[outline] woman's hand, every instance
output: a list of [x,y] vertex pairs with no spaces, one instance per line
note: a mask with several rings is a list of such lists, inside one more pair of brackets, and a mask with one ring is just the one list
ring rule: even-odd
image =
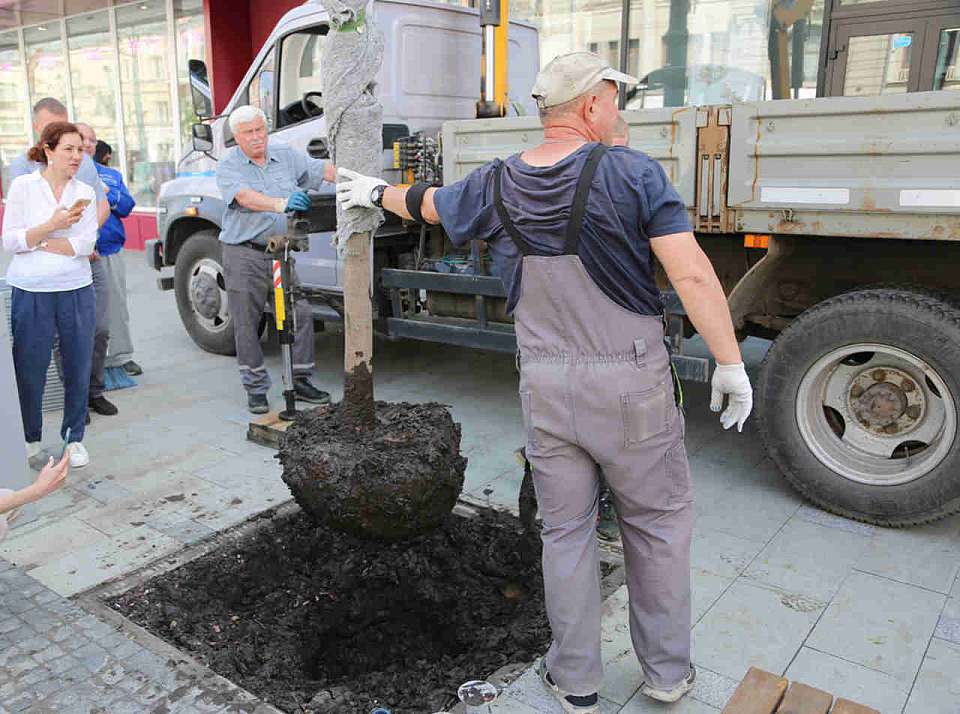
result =
[[83,214],[83,208],[71,209],[67,209],[58,207],[48,221],[51,232],[55,231],[68,229],[79,221]]
[[47,463],[38,475],[35,481],[29,488],[32,492],[33,500],[41,498],[62,487],[69,472],[69,449],[67,449],[59,462],[54,463],[53,457],[50,457]]

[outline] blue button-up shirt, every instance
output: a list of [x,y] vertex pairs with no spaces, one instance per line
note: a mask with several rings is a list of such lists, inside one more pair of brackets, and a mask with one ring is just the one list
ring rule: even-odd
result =
[[232,147],[217,164],[216,178],[225,207],[222,230],[219,237],[222,242],[229,244],[252,242],[264,245],[270,237],[287,234],[287,222],[285,213],[252,211],[239,205],[236,200],[236,194],[243,189],[249,189],[271,197],[286,198],[296,191],[303,189],[319,189],[323,181],[325,161],[311,158],[305,153],[277,140],[269,140],[266,165],[262,167],[247,157],[238,146]]
[[[106,200],[106,193],[94,163],[88,154],[84,154],[79,168],[75,178],[81,182],[91,186],[94,190],[97,201]],[[11,182],[19,176],[29,174],[46,168],[45,164],[29,160],[25,154],[13,158],[8,167],[9,181]]]

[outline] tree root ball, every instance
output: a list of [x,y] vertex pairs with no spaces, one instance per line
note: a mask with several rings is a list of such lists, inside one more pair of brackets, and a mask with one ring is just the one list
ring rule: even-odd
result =
[[389,541],[402,540],[433,531],[449,516],[462,490],[466,461],[460,454],[461,429],[445,406],[436,403],[418,404],[377,402],[373,429],[358,430],[341,403],[300,415],[289,428],[282,442],[278,456],[284,468],[282,478],[305,513],[318,523],[326,522],[343,531],[365,537]]

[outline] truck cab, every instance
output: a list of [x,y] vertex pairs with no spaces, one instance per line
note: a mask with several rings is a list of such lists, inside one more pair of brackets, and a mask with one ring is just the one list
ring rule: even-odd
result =
[[[187,331],[203,350],[232,355],[235,349],[218,239],[225,207],[216,184],[216,161],[234,144],[227,119],[232,109],[249,103],[265,112],[271,141],[282,141],[317,158],[328,158],[320,68],[322,47],[331,24],[325,11],[317,2],[309,2],[288,12],[273,29],[223,113],[193,127],[194,145],[178,164],[176,177],[162,186],[158,201],[158,238],[147,245],[147,261],[161,273],[160,287],[175,290],[179,313]],[[394,167],[394,141],[409,136],[437,137],[444,120],[474,118],[481,63],[481,29],[476,10],[417,0],[375,0],[375,20],[385,38],[384,60],[378,80],[378,96],[384,109],[384,179],[398,183],[402,177]],[[340,320],[342,277],[335,248],[331,242],[336,220],[331,219],[311,238],[309,251],[297,255],[297,273],[318,320]],[[532,26],[513,22],[509,29],[511,105],[520,113],[536,113],[530,93],[539,65],[537,32]],[[378,264],[388,266],[403,262],[415,248],[417,236],[398,222],[387,222],[378,235]],[[195,60],[191,62],[191,83],[197,106],[208,105],[201,117],[213,114],[204,64]],[[321,189],[333,215],[333,185]]]

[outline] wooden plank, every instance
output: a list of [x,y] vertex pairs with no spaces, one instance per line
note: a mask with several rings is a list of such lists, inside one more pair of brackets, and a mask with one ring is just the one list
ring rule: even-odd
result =
[[841,698],[837,700],[834,708],[832,714],[881,714],[878,710]]
[[833,696],[826,692],[795,681],[791,685],[778,709],[776,714],[827,714],[833,702]]
[[[277,411],[271,411],[266,414],[249,422],[248,426],[247,439],[260,445],[279,450],[280,439],[292,422],[280,419]],[[301,411],[306,412],[315,409],[325,409],[329,407],[324,405]]]
[[759,669],[751,667],[725,707],[722,714],[774,714],[787,689],[788,683],[787,679]]

